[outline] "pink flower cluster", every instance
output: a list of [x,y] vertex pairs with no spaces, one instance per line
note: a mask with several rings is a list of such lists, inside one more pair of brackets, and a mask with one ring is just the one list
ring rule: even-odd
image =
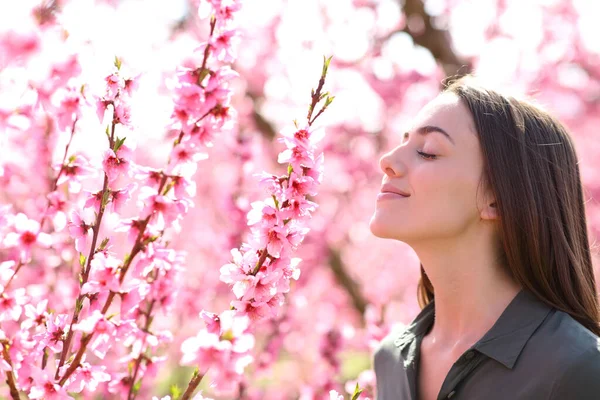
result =
[[[313,97],[306,125],[283,130],[280,140],[287,148],[279,154],[278,163],[287,164],[287,175],[280,176],[264,173],[255,175],[260,179],[259,184],[271,197],[252,203],[252,208],[246,216],[251,235],[248,243],[243,243],[240,248],[231,250],[232,262],[222,266],[220,270],[220,280],[231,285],[235,299],[230,303],[235,314],[255,324],[276,317],[284,299],[284,295],[290,291],[290,281],[299,279],[300,272],[298,265],[301,260],[292,256],[309,231],[306,225],[317,205],[306,197],[315,196],[319,185],[322,181],[324,156],[316,148],[323,135],[323,130],[312,129],[311,113],[320,98],[329,60],[326,60],[320,85]],[[243,381],[243,369],[222,361],[229,360],[229,346],[225,346],[214,336],[210,342],[210,324],[205,331],[201,331],[198,336],[185,342],[181,349],[184,354],[181,362],[185,365],[195,364],[204,371],[211,369],[217,388],[226,391],[232,390]],[[244,359],[251,360],[249,347],[243,350],[248,353]],[[237,331],[241,336],[247,334],[245,329]],[[324,110],[331,101],[328,97]],[[201,314],[205,319],[207,314],[204,310]],[[235,334],[231,340],[239,340]],[[200,344],[212,343],[205,346]]]
[[[51,82],[35,86],[39,104],[55,112],[49,119],[62,131],[71,131],[62,162],[54,164],[55,177],[45,210],[39,220],[30,218],[24,213],[13,214],[10,206],[0,207],[0,250],[12,256],[0,264],[0,340],[6,351],[0,355],[0,365],[7,373],[12,397],[17,390],[27,393],[30,398],[71,399],[73,393],[89,394],[98,391],[121,398],[134,398],[140,390],[142,379],[154,377],[165,357],[153,355],[174,339],[169,331],[158,331],[152,328],[152,321],[159,312],[169,315],[176,293],[176,281],[185,261],[183,253],[169,248],[162,236],[165,230],[176,226],[193,204],[195,185],[192,179],[198,162],[208,157],[207,152],[215,135],[232,130],[236,114],[230,104],[232,94],[227,82],[238,75],[229,67],[215,63],[232,61],[236,52],[231,48],[237,35],[231,18],[240,7],[239,2],[212,2],[211,34],[208,43],[201,48],[204,58],[201,67],[179,70],[173,88],[174,108],[172,124],[167,129],[177,132],[169,160],[164,169],[149,168],[134,163],[134,148],[127,143],[127,136],[134,128],[131,122],[131,97],[138,84],[138,77],[122,77],[120,60],[115,60],[116,70],[105,78],[105,92],[91,101],[82,91],[61,88],[77,70],[71,62],[69,69],[58,64]],[[22,268],[27,269],[35,252],[47,248],[67,248],[74,245],[79,262],[78,285],[71,297],[64,298],[65,306],[51,310],[47,300],[31,295],[14,279]],[[229,343],[229,355],[219,361],[230,366],[235,376],[253,359],[248,353],[255,337],[244,333],[249,322],[227,311],[220,316],[199,346],[208,348],[214,343],[224,351]],[[106,133],[108,143],[99,166],[94,165],[82,154],[67,154],[83,107],[94,107],[101,124],[109,112],[111,116]],[[113,232],[127,232],[129,251],[122,257],[114,250],[112,233],[103,228],[103,222],[110,213],[119,220]],[[135,195],[140,209],[137,217],[123,218],[120,213]],[[95,190],[81,190],[100,175],[104,182]],[[42,229],[46,219],[53,222],[54,232],[50,235]],[[13,127],[9,112],[1,123]],[[33,108],[26,115],[32,119],[37,115]],[[134,178],[135,182],[121,184],[127,178]]]

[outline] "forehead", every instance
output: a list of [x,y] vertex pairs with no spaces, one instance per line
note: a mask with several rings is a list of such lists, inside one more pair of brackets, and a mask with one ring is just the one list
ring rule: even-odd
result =
[[419,112],[413,122],[413,129],[423,126],[430,125],[438,126],[448,132],[456,141],[460,141],[464,139],[471,140],[473,135],[476,136],[472,116],[468,108],[462,103],[457,95],[449,92],[446,92],[439,95],[423,107]]

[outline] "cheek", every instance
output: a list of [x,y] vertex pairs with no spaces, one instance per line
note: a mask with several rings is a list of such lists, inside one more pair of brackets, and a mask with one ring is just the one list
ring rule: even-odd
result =
[[417,207],[439,217],[439,213],[446,213],[448,218],[463,218],[476,210],[476,190],[478,182],[477,178],[470,174],[466,174],[464,168],[452,168],[448,168],[424,169],[414,176],[414,181],[413,185],[417,201]]

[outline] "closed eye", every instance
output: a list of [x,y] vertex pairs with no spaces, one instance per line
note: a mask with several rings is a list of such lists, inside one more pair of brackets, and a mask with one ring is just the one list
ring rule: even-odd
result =
[[423,158],[429,160],[433,160],[437,158],[437,156],[432,154],[425,153],[420,151],[417,151],[418,154]]

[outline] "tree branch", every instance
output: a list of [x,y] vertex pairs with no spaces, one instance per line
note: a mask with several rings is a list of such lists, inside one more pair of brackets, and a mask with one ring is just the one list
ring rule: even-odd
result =
[[424,4],[422,0],[400,0],[401,6],[404,1],[403,8],[407,20],[418,18],[423,22],[423,30],[416,32],[410,31],[408,22],[403,31],[409,34],[413,39],[414,43],[428,49],[436,60],[440,63],[445,73],[446,77],[459,77],[467,74],[471,72],[473,68],[470,61],[460,58],[453,50],[449,35],[447,31],[436,28],[432,25],[432,19],[426,12],[424,8]]
[[348,274],[347,270],[342,261],[339,251],[331,247],[328,247],[329,255],[329,265],[338,283],[343,287],[350,297],[354,308],[360,313],[361,317],[364,315],[368,301],[365,299],[360,291],[360,287],[352,277]]

